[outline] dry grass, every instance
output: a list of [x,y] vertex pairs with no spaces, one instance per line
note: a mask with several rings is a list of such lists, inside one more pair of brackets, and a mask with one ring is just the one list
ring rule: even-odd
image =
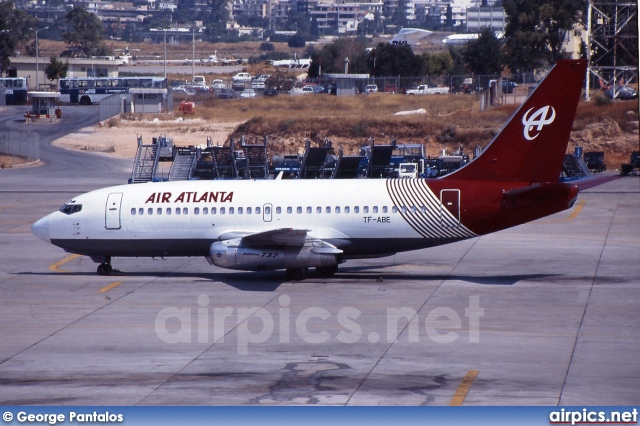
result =
[[[350,152],[372,137],[380,143],[386,143],[394,136],[399,143],[426,143],[434,154],[445,148],[451,151],[462,145],[467,149],[487,143],[501,124],[513,111],[513,107],[501,107],[481,114],[475,97],[462,95],[452,96],[412,96],[380,94],[349,97],[337,97],[325,95],[287,96],[268,98],[225,100],[209,99],[198,105],[195,116],[207,120],[222,122],[236,120],[245,121],[231,136],[236,139],[244,136],[251,140],[261,140],[264,135],[287,142],[276,144],[276,153],[287,149],[295,151],[308,139],[314,142],[322,142],[326,137]],[[426,114],[394,116],[399,111],[412,111],[424,108]]]

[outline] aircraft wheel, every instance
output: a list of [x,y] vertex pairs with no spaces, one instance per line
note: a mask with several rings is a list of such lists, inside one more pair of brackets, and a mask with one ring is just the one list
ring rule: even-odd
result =
[[317,273],[320,277],[332,277],[336,273],[338,269],[338,265],[332,265],[334,266],[318,267],[315,268]]
[[102,263],[97,267],[97,271],[98,275],[109,275],[111,268],[109,264]]
[[303,280],[306,278],[307,274],[307,268],[289,268],[291,269],[286,269],[286,274],[287,280],[294,281],[298,281]]

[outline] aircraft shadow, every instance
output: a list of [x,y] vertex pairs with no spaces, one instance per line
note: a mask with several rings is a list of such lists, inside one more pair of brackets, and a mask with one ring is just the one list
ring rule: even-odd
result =
[[[317,284],[339,281],[344,284],[345,279],[360,283],[364,281],[382,282],[387,281],[461,281],[481,285],[513,285],[521,281],[539,281],[551,277],[558,276],[558,274],[523,274],[490,276],[468,275],[448,275],[440,274],[432,275],[372,271],[376,267],[349,267],[341,268],[337,274],[331,278],[318,277],[312,270],[306,280]],[[122,272],[108,276],[116,279],[130,277],[154,277],[188,279],[210,282],[214,280],[242,291],[265,292],[272,292],[277,290],[281,284],[288,282],[283,271],[261,271],[257,272],[215,273],[161,272]],[[35,276],[50,276],[91,277],[98,276],[93,272],[30,272],[17,272],[16,275]]]

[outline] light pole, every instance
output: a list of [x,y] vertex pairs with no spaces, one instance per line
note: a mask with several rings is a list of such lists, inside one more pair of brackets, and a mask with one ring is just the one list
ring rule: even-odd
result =
[[164,77],[166,81],[167,75],[166,67],[167,57],[167,29],[162,30],[164,31]]
[[195,26],[195,22],[193,23],[192,32],[192,83],[194,82],[195,78]]
[[38,90],[39,86],[39,55],[38,36],[38,32],[44,30],[48,29],[50,27],[46,27],[39,29],[35,30],[35,32],[36,38],[35,36],[36,44],[36,91]]

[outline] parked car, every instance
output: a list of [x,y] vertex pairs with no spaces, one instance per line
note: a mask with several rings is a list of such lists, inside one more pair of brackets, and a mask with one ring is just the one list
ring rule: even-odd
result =
[[235,81],[242,82],[247,82],[252,80],[252,76],[247,72],[240,72],[233,76],[232,80],[235,82]]
[[376,93],[378,92],[378,88],[377,85],[373,84],[369,84],[365,86],[365,93]]
[[503,79],[501,84],[502,90],[502,92],[506,94],[510,94],[514,92],[512,91],[518,86],[515,82]]
[[[632,87],[623,85],[615,86],[615,99],[624,100],[630,100],[638,98],[638,91]],[[604,91],[605,96],[610,99],[614,99],[614,87],[610,87]]]
[[240,94],[240,98],[255,98],[256,96],[256,91],[253,89],[244,89]]
[[273,97],[278,95],[278,90],[275,88],[269,88],[264,90],[263,95],[267,97]]
[[232,99],[236,97],[236,93],[234,90],[230,89],[221,89],[217,94],[218,99]]
[[434,87],[430,87],[427,85],[420,85],[414,89],[407,89],[406,94],[409,95],[415,95],[438,94],[445,94],[449,93],[449,87],[440,87],[436,86]]
[[253,80],[251,83],[251,88],[254,89],[263,90],[265,87],[265,82],[256,80]]
[[226,88],[224,81],[220,79],[214,79],[210,87],[214,90],[221,90]]
[[397,85],[393,84],[386,84],[384,88],[384,92],[387,93],[393,93],[391,94],[399,93]]
[[174,87],[172,90],[173,94],[178,94],[190,96],[195,94],[195,91],[192,90],[183,85],[177,87]]

